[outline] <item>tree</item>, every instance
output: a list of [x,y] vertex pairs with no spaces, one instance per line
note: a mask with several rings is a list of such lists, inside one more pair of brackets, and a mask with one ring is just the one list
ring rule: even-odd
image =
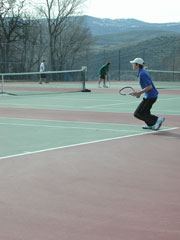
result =
[[57,65],[57,70],[61,70],[62,67],[68,69],[72,69],[73,66],[78,57],[81,56],[84,51],[88,48],[92,41],[91,35],[88,28],[85,27],[82,18],[70,17],[72,18],[68,18],[68,22],[67,22],[63,32],[62,32],[61,36],[58,37],[57,42],[57,49],[55,57],[58,64]]
[[17,41],[20,37],[21,35],[22,23],[23,25],[22,18],[22,12],[24,7],[25,1],[26,0],[15,1],[17,0],[0,0],[0,45],[2,57],[2,60],[4,63],[2,71],[4,72],[8,72],[9,70],[9,66],[10,58],[9,54],[10,50],[10,44]]
[[[83,32],[82,29],[78,28],[74,24],[72,20],[71,22],[71,26],[69,20],[71,16],[76,15],[82,5],[86,0],[44,0],[46,4],[45,5],[41,5],[38,9],[43,17],[46,19],[47,23],[48,34],[49,50],[49,54],[50,64],[51,70],[57,70],[57,66],[56,62],[58,61],[62,62],[65,60],[59,59],[66,55],[67,56],[69,51],[70,52],[72,53],[72,48],[70,48],[72,44],[72,42],[75,43],[75,39],[78,41],[80,41],[79,44],[80,45],[76,44],[76,49],[74,46],[74,53],[78,51],[76,50],[81,47],[85,42],[83,38],[88,38],[89,34],[87,30]],[[67,39],[67,35],[66,30],[70,34],[69,27],[71,27],[70,29],[73,30],[73,26],[75,26],[77,31],[76,30],[76,34],[74,34],[74,39],[72,36],[70,37],[72,41],[70,42],[68,38]],[[69,44],[69,48],[67,48],[67,44],[62,40],[66,40],[65,41],[68,39]],[[77,33],[78,30],[80,34],[79,37],[83,35],[82,39],[78,38],[77,39],[78,31]],[[58,63],[58,69],[62,67]],[[65,54],[65,50],[66,48],[66,52]],[[75,44],[72,45],[75,46]]]
[[28,18],[24,20],[22,31],[23,34],[21,39],[20,44],[17,44],[16,49],[17,49],[16,54],[15,56],[19,59],[21,59],[20,70],[17,71],[39,71],[39,65],[40,61],[43,56],[45,51],[48,47],[44,38],[44,27],[39,19],[34,19]]
[[88,47],[91,41],[91,36],[88,29],[80,22],[78,22],[75,16],[78,12],[83,4],[87,0],[42,0],[46,4],[41,3],[40,7],[33,9],[31,5],[31,11],[29,11],[28,2],[30,0],[0,0],[0,59],[3,65],[1,63],[1,72],[11,72],[37,71],[39,68],[40,59],[44,58],[48,60],[50,70],[61,70],[64,66],[71,68],[77,55],[84,49]]

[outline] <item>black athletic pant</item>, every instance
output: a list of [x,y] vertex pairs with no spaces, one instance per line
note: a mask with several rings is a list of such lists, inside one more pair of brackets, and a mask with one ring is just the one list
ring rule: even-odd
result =
[[137,108],[134,113],[134,116],[139,119],[144,121],[148,126],[153,126],[156,122],[158,118],[157,116],[153,115],[152,116],[150,111],[151,109],[153,104],[156,102],[157,98],[145,99],[144,97],[142,101]]

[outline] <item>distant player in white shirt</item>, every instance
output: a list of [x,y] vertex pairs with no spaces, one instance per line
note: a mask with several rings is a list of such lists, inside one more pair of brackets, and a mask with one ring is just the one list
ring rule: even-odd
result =
[[[40,72],[45,72],[45,60],[42,60],[41,64],[40,65]],[[38,83],[42,84],[42,80],[45,79],[46,84],[47,83],[46,74],[40,74],[40,82]]]

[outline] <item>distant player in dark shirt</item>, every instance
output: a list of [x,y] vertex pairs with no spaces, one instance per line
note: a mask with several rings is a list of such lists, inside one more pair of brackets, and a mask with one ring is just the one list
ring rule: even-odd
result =
[[107,88],[107,86],[105,82],[106,80],[106,76],[108,78],[110,62],[107,62],[106,64],[102,66],[99,70],[99,74],[98,87],[101,88],[100,84],[103,79],[103,87]]

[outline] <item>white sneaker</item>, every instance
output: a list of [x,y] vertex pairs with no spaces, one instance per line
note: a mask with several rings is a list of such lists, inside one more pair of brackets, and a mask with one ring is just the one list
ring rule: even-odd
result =
[[98,84],[98,88],[101,88],[100,84],[99,86]]
[[163,117],[158,117],[158,118],[154,126],[152,126],[152,129],[157,131],[157,129],[158,131],[164,121],[166,119]]
[[107,85],[103,85],[104,88],[108,88],[108,86]]
[[146,126],[141,127],[144,129],[152,129],[152,126],[150,126],[146,125]]

